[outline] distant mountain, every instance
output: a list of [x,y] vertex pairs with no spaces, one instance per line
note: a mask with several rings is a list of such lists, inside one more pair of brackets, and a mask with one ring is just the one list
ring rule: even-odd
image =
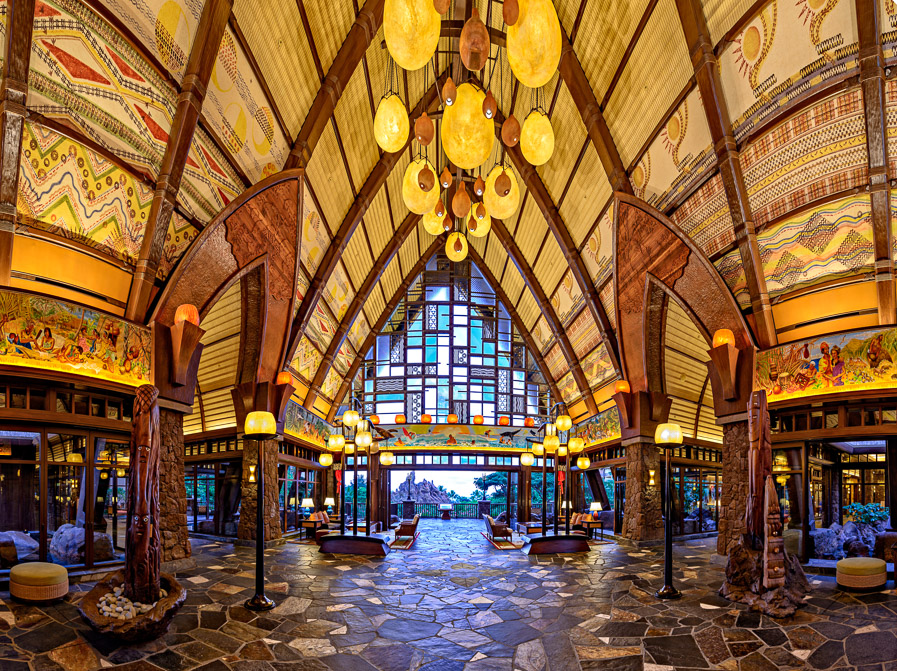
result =
[[393,491],[391,496],[392,502],[398,502],[408,500],[412,500],[419,503],[450,503],[451,501],[448,495],[437,487],[434,482],[424,479],[420,483],[415,482],[415,472],[411,471],[405,481],[401,483],[397,489]]

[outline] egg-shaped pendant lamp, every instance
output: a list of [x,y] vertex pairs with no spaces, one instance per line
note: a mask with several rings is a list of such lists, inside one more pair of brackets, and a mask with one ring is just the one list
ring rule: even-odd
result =
[[380,100],[374,119],[374,136],[377,143],[385,152],[394,153],[402,150],[407,142],[410,130],[410,124],[406,108],[400,97],[394,93],[389,93]]
[[533,109],[526,118],[520,132],[520,148],[524,157],[531,164],[536,166],[545,164],[552,156],[555,144],[555,138],[550,119],[541,109]]
[[472,169],[478,167],[488,159],[492,149],[494,138],[493,122],[483,115],[482,109],[485,93],[468,82],[458,87],[456,101],[444,110],[441,132],[442,143],[446,154],[451,163],[463,169]]
[[422,222],[425,230],[431,235],[435,236],[441,234],[443,231],[443,224],[446,218],[446,211],[443,206],[441,217],[438,213],[439,208],[437,202],[437,206],[423,215]]
[[520,193],[516,177],[511,168],[505,166],[504,171],[511,183],[510,192],[505,196],[500,196],[496,193],[495,186],[496,181],[503,170],[502,165],[496,165],[489,174],[486,181],[486,188],[483,196],[486,209],[491,217],[504,220],[512,216],[516,211],[519,205]]
[[445,249],[447,257],[454,262],[458,262],[464,260],[468,253],[468,245],[466,237],[462,232],[454,232],[447,238]]
[[518,0],[519,14],[516,23],[507,27],[507,51],[508,61],[515,76],[521,83],[530,88],[539,88],[549,82],[556,71],[560,62],[562,42],[560,24],[552,0]]
[[418,173],[426,166],[433,172],[433,166],[425,159],[421,157],[416,159],[409,164],[403,177],[402,190],[403,199],[406,205],[411,212],[422,215],[433,209],[439,199],[440,190],[434,186],[428,192],[421,189],[419,185]]
[[441,16],[434,6],[433,0],[385,0],[383,10],[383,26],[386,45],[389,52],[398,65],[407,70],[417,70],[426,65],[436,49],[440,35],[441,25]]

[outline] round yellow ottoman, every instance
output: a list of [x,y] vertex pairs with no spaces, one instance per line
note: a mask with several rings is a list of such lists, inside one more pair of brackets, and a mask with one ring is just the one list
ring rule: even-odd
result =
[[59,599],[65,596],[69,591],[68,574],[66,568],[57,564],[40,562],[28,562],[15,565],[10,569],[9,580],[11,596],[24,601],[45,601]]
[[836,577],[838,586],[847,590],[874,590],[883,587],[887,581],[886,564],[885,560],[869,557],[852,557],[837,561]]

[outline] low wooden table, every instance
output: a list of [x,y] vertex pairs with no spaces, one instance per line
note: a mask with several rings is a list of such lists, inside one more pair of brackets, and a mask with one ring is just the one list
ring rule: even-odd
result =
[[600,540],[604,541],[603,540],[603,521],[599,520],[594,520],[590,521],[581,521],[580,524],[582,526],[588,531],[589,539],[594,538],[594,529],[598,528],[600,531]]
[[323,520],[302,520],[300,523],[301,528],[306,529],[305,533],[306,539],[310,539],[315,537],[316,532],[320,527],[324,525]]
[[517,529],[518,533],[525,535],[534,534],[540,534],[544,531],[541,522],[527,522],[525,523],[517,523]]

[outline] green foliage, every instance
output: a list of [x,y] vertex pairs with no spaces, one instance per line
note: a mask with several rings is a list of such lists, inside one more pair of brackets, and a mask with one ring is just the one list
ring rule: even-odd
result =
[[848,518],[858,524],[874,524],[878,522],[886,521],[890,518],[889,509],[874,503],[867,504],[853,503],[844,507],[843,509]]
[[506,491],[508,474],[503,472],[492,472],[475,478],[474,482],[476,489],[474,493],[476,495],[480,492],[483,499],[488,498],[488,490],[494,487],[495,491],[492,496],[491,500],[500,501],[504,501],[506,497]]

